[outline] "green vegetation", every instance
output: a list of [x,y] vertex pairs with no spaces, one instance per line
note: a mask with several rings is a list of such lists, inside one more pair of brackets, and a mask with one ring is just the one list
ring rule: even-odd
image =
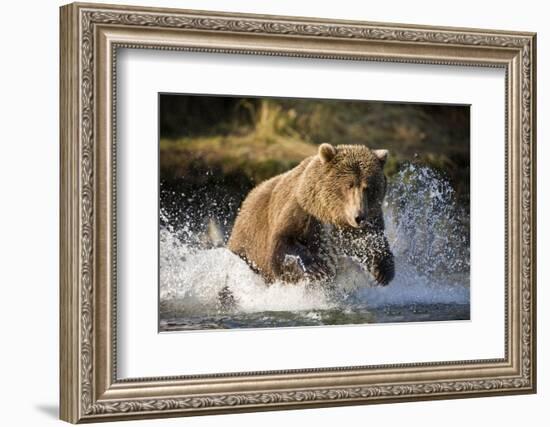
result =
[[306,157],[315,153],[317,145],[323,142],[338,144],[364,144],[370,147],[389,149],[391,154],[385,171],[392,176],[404,162],[423,163],[437,169],[447,176],[462,200],[467,203],[469,199],[469,108],[462,106],[407,104],[354,101],[215,97],[178,95],[162,95],[160,103],[161,140],[160,145],[160,169],[163,185],[172,187],[207,185],[213,182],[234,186],[230,181],[239,182],[240,191],[246,191],[259,182],[293,167]]
[[306,157],[314,154],[316,149],[314,145],[303,141],[275,134],[265,137],[258,137],[256,132],[245,135],[213,136],[175,139],[161,139],[160,145],[161,153],[161,176],[166,180],[172,180],[181,177],[188,177],[195,169],[215,170],[225,175],[243,174],[252,181],[260,182],[295,166]]

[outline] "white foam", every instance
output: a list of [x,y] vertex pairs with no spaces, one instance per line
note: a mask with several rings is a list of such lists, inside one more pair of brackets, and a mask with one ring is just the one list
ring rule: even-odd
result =
[[[385,207],[386,233],[395,256],[396,276],[388,287],[373,287],[371,278],[347,260],[341,260],[335,283],[343,296],[353,293],[355,298],[371,307],[417,303],[469,303],[469,241],[468,228],[463,226],[465,213],[458,210],[454,198],[454,193],[448,183],[428,168],[409,166],[397,175],[390,186]],[[277,282],[269,285],[240,258],[225,248],[201,249],[200,238],[185,225],[176,230],[170,224],[160,230],[160,297],[162,309],[190,316],[197,316],[217,313],[220,309],[219,293],[227,287],[235,299],[235,310],[244,313],[271,311],[305,311],[331,309],[348,304],[320,286],[290,285]],[[163,217],[165,224],[170,222]]]
[[212,314],[219,310],[219,293],[227,286],[235,299],[237,310],[241,312],[284,311],[296,311],[332,308],[333,304],[322,290],[310,289],[300,284],[290,285],[277,282],[268,286],[261,277],[252,271],[242,259],[225,248],[203,249],[194,249],[189,245],[178,240],[173,233],[165,229],[161,233],[161,252],[160,297],[167,309],[185,312],[190,315]]

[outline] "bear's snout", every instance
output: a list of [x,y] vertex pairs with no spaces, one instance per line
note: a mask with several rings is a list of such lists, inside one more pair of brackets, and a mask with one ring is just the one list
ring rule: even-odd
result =
[[372,225],[368,220],[366,215],[364,214],[358,214],[348,221],[351,227],[360,229]]
[[361,212],[354,218],[357,225],[361,227],[366,223],[366,216],[365,214]]
[[349,214],[348,221],[349,225],[354,228],[364,228],[368,226],[372,226],[372,223],[368,220],[368,216],[364,210],[360,210],[350,215]]

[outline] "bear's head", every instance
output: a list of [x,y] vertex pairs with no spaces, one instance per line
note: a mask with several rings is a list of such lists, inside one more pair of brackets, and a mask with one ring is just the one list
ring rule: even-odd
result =
[[372,150],[365,146],[359,145],[342,145],[334,146],[327,143],[319,145],[318,154],[312,158],[305,168],[302,179],[298,188],[298,200],[304,210],[322,222],[331,224],[341,227],[349,227],[358,229],[368,227],[383,228],[382,205],[386,190],[386,180],[383,170],[388,154],[387,149]]

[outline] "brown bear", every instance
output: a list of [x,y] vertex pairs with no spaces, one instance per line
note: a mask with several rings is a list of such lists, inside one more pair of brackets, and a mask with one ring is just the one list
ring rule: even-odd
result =
[[394,261],[384,231],[382,204],[386,189],[386,180],[383,170],[388,154],[388,150],[372,150],[362,145],[343,145],[333,146],[325,142],[319,146],[317,155],[306,158],[297,166],[260,184],[249,193],[241,207],[228,242],[228,248],[246,261],[269,282],[276,280],[295,282],[308,278],[321,279],[333,276],[335,271],[328,255],[326,232],[333,233],[356,240],[367,241],[367,246],[359,245],[361,253],[352,253],[359,246],[342,244],[340,249],[344,254],[352,256],[361,263],[363,268],[371,273],[378,284],[387,285],[394,277]]

